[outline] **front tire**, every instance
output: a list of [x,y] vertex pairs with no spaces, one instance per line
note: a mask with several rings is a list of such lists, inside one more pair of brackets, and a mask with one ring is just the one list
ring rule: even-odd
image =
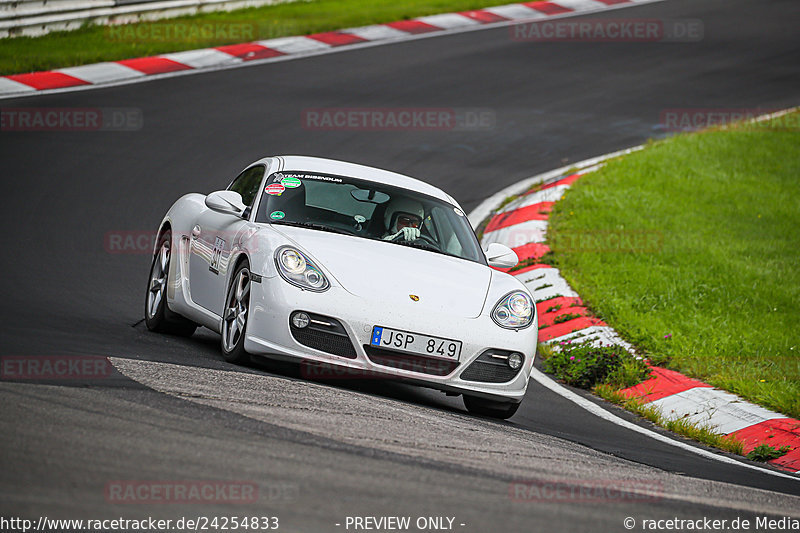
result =
[[159,239],[157,250],[151,265],[148,287],[145,296],[145,321],[147,328],[151,331],[182,336],[191,336],[197,327],[197,325],[172,312],[168,308],[166,300],[166,291],[169,278],[169,269],[171,258],[171,231],[165,231]]
[[503,402],[495,401],[468,395],[464,395],[463,399],[465,406],[470,413],[477,415],[506,420],[513,416],[518,410],[520,403]]
[[242,364],[249,361],[249,355],[244,348],[244,342],[248,320],[251,282],[251,275],[249,269],[249,263],[245,260],[237,269],[232,278],[225,302],[225,306],[223,311],[222,334],[221,344],[224,358],[228,362],[236,364]]

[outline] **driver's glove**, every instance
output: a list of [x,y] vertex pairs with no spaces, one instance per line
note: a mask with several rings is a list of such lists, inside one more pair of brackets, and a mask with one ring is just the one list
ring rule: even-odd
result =
[[396,233],[385,238],[385,240],[394,240],[402,234],[404,240],[410,242],[418,239],[420,235],[420,229],[408,226],[402,228]]

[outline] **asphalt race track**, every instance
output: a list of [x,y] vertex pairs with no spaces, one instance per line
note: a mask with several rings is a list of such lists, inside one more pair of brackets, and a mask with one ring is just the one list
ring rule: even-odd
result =
[[[507,424],[466,415],[459,398],[391,383],[313,383],[299,378],[295,369],[273,364],[237,368],[222,361],[216,335],[201,329],[190,340],[151,334],[141,323],[149,256],[145,250],[111,254],[108,234],[154,231],[164,212],[181,194],[222,189],[247,163],[271,153],[306,154],[354,161],[408,173],[450,191],[468,211],[493,192],[530,175],[663,136],[660,112],[676,108],[781,108],[797,105],[800,85],[800,5],[794,0],[668,0],[594,16],[614,18],[700,19],[704,25],[704,40],[687,43],[525,43],[512,41],[506,28],[457,34],[271,64],[179,77],[120,87],[2,101],[2,107],[134,108],[142,112],[144,128],[128,132],[0,132],[3,208],[0,214],[6,249],[0,286],[3,302],[1,355],[99,355],[112,357],[114,375],[89,382],[0,382],[0,516],[83,518],[213,516],[278,516],[284,531],[345,531],[346,516],[450,516],[458,531],[624,531],[623,519],[671,519],[800,516],[800,482],[705,459],[602,421],[533,382],[522,408]],[[341,108],[454,108],[490,111],[495,127],[470,131],[320,131],[302,127],[304,109]],[[258,502],[247,505],[137,505],[108,503],[105,488],[114,480],[246,480],[259,486]],[[632,492],[620,501],[585,498],[521,497],[514,482],[606,483],[627,480]],[[655,496],[638,494],[639,483],[655,489]]]

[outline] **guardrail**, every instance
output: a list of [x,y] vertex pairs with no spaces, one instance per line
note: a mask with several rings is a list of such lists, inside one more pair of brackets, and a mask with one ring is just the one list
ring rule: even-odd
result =
[[0,38],[24,36],[38,36],[54,31],[74,30],[87,23],[106,25],[121,24],[217,11],[223,11],[281,3],[287,0],[0,0]]

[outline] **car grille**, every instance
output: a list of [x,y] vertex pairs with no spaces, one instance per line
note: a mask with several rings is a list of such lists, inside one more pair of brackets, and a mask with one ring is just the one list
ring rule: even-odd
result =
[[512,352],[502,350],[492,349],[486,351],[482,354],[470,365],[462,372],[460,379],[467,381],[495,383],[503,383],[511,380],[518,374],[523,365],[519,368],[515,370],[510,368],[504,359],[499,359],[492,357],[492,354],[500,355],[506,357]]
[[304,328],[297,328],[290,322],[290,330],[296,341],[305,346],[337,356],[353,359],[357,357],[355,349],[342,324],[335,319],[307,312],[311,320],[310,324]]
[[456,361],[452,361],[415,355],[399,353],[379,348],[369,345],[364,345],[365,352],[370,360],[374,363],[379,365],[407,371],[431,375],[444,376],[453,372],[460,364]]

